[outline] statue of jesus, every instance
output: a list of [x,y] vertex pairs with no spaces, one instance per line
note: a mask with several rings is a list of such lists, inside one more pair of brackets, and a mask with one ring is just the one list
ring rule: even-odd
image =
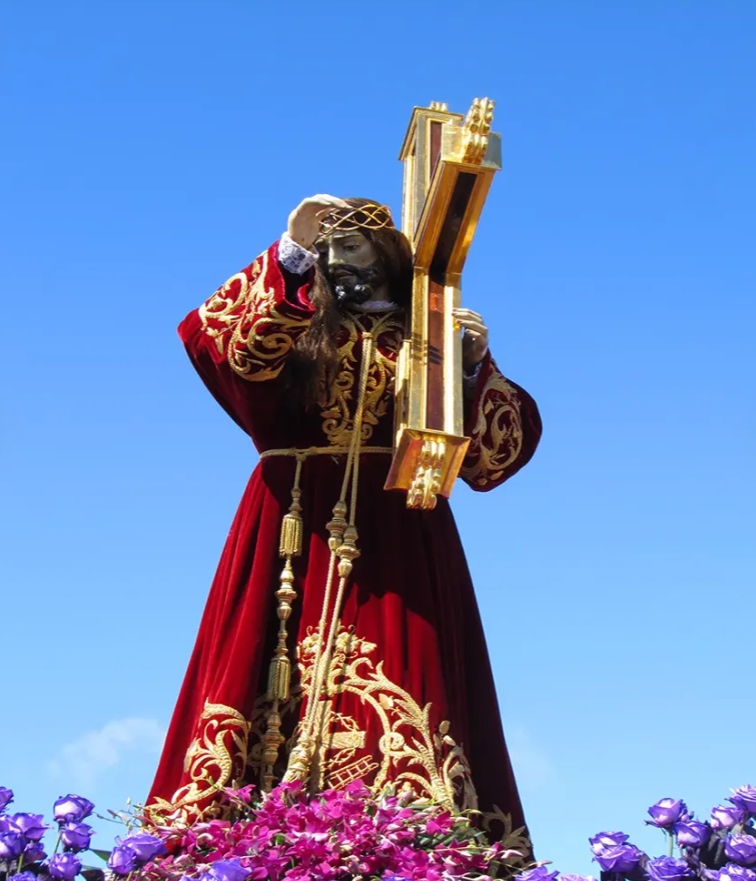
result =
[[[302,779],[313,791],[342,787],[358,779],[379,792],[389,785],[458,810],[477,809],[516,844],[525,823],[502,729],[495,688],[470,575],[449,504],[441,497],[433,510],[409,510],[403,494],[383,490],[392,454],[395,368],[412,296],[412,252],[386,206],[369,200],[318,195],[306,199],[292,211],[282,237],[184,319],[178,330],[193,364],[211,394],[252,441],[261,456],[244,493],[215,576],[148,803],[148,811],[190,821],[219,812],[224,788],[254,782],[266,788],[284,779]],[[533,399],[499,370],[488,349],[488,331],[480,314],[460,308],[454,318],[463,327],[465,433],[471,440],[460,476],[475,491],[488,491],[502,484],[530,460],[539,440],[542,425]]]

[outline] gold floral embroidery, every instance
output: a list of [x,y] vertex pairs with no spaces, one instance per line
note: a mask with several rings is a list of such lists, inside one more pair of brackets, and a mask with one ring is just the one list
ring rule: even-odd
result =
[[247,751],[250,723],[237,711],[231,707],[206,701],[199,722],[196,735],[187,751],[184,762],[184,772],[190,781],[175,792],[170,800],[158,799],[144,810],[155,823],[168,817],[173,822],[179,821],[189,823],[216,815],[219,811],[219,805],[212,800],[215,795],[241,778],[247,761]]
[[[477,799],[464,749],[451,738],[449,722],[443,721],[434,732],[430,723],[431,703],[421,707],[409,693],[386,677],[382,662],[375,663],[372,658],[377,646],[342,627],[339,631],[327,683],[328,698],[323,702],[319,746],[314,762],[313,775],[316,788],[341,788],[356,779],[372,779],[371,787],[378,792],[390,783],[400,790],[410,790],[418,797],[429,798],[451,809],[476,809]],[[289,731],[294,723],[303,694],[307,695],[311,687],[317,636],[311,632],[298,645],[298,666],[300,682],[280,710],[282,717],[289,719]],[[365,743],[367,734],[356,720],[334,709],[336,697],[344,693],[358,696],[361,705],[373,711],[382,731],[377,745]],[[265,700],[263,695],[255,704],[250,735],[249,765],[254,775],[259,774],[261,767],[261,745]],[[290,749],[296,739],[295,730],[287,741]]]
[[287,356],[293,347],[297,338],[309,325],[310,315],[289,314],[285,303],[276,304],[275,290],[268,276],[269,252],[254,261],[248,270],[233,276],[198,310],[203,330],[215,343],[219,353],[225,353],[230,367],[243,379],[256,382],[274,379],[281,373]]
[[358,373],[356,348],[362,332],[370,332],[376,341],[375,356],[370,368],[363,413],[362,442],[367,443],[381,417],[385,416],[392,404],[397,356],[403,336],[404,322],[400,312],[381,313],[366,313],[360,316],[344,315],[341,325],[346,340],[338,348],[339,366],[334,385],[323,395],[321,416],[323,420],[323,430],[331,445],[348,446],[353,428],[353,391],[356,377]]
[[492,840],[500,841],[506,849],[516,850],[521,855],[520,859],[512,858],[510,862],[514,865],[523,865],[530,862],[532,857],[532,843],[528,831],[524,825],[514,830],[510,813],[505,813],[495,804],[493,810],[480,813],[482,827],[486,830]]
[[459,475],[467,482],[475,486],[484,486],[501,478],[506,468],[516,460],[522,450],[523,436],[516,390],[507,381],[492,363],[492,370],[486,381],[480,396],[480,403],[467,454]]

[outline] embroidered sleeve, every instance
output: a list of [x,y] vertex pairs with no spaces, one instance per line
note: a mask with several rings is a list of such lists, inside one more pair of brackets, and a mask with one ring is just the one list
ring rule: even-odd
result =
[[277,258],[278,245],[274,245],[245,269],[233,276],[212,295],[197,311],[202,335],[210,343],[213,360],[220,363],[224,359],[236,375],[252,383],[275,379],[281,372],[288,356],[302,332],[309,326],[313,310],[308,298],[306,285],[296,289],[288,284]]
[[481,363],[474,396],[467,418],[466,434],[472,438],[460,475],[475,491],[489,491],[504,482],[528,462],[535,450],[541,435],[541,422],[537,407],[530,395],[514,383],[504,377],[488,353]]

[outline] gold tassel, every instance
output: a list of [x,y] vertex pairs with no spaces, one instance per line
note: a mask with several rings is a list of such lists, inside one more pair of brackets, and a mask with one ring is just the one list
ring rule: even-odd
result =
[[291,669],[291,663],[288,657],[276,657],[271,662],[269,673],[267,697],[270,700],[286,701],[289,696]]
[[279,557],[300,556],[302,552],[303,530],[301,513],[302,509],[300,502],[301,492],[297,486],[292,491],[292,501],[288,513],[283,517],[282,522],[279,549]]

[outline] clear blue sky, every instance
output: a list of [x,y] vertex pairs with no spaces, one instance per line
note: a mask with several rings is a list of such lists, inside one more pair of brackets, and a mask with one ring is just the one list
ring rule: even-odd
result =
[[485,620],[504,718],[538,852],[566,871],[591,871],[585,838],[602,828],[625,828],[641,846],[661,844],[641,823],[647,804],[674,794],[703,812],[740,784],[755,783],[753,668],[754,502],[756,211],[756,3],[653,0],[326,3],[201,1],[11,2],[0,11],[2,83],[0,270],[5,319],[1,359],[2,473],[0,493],[3,674],[0,683],[0,783],[17,789],[19,810],[47,810],[56,795],[76,790],[109,808],[145,794],[226,532],[255,457],[251,445],[199,385],[175,335],[176,322],[279,235],[290,209],[315,191],[373,196],[399,208],[402,177],[397,155],[412,106],[438,99],[463,112],[476,95],[497,99],[496,129],[503,133],[505,168],[495,182],[465,273],[465,300],[490,323],[493,350],[507,373],[531,391],[542,407],[546,433],[537,456],[510,484],[487,496],[458,487],[453,498]]

